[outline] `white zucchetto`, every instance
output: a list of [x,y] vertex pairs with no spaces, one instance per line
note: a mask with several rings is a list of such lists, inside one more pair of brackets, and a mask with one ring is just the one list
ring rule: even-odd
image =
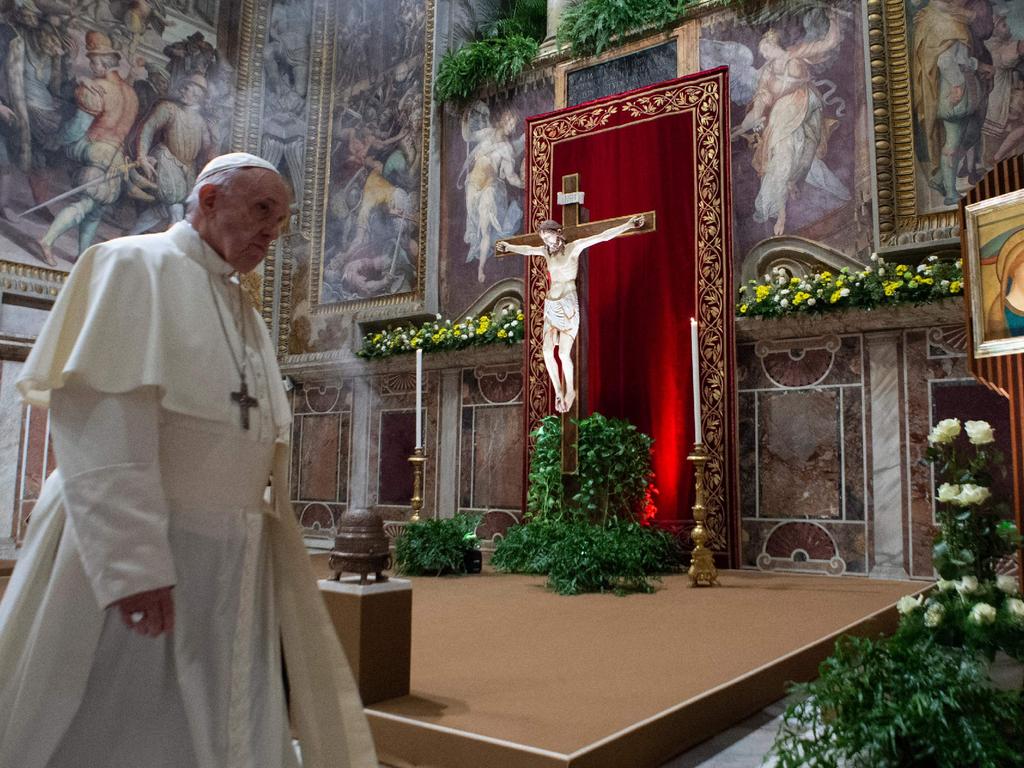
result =
[[250,167],[261,168],[278,173],[277,168],[267,160],[252,154],[244,152],[234,152],[221,155],[214,158],[205,165],[196,178],[195,185],[199,185],[213,174],[224,170],[246,168]]

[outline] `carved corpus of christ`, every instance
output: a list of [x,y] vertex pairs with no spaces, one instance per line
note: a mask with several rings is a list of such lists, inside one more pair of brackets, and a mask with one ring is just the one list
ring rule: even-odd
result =
[[580,254],[590,246],[613,239],[629,231],[642,228],[645,222],[645,215],[633,215],[624,223],[593,234],[566,242],[561,224],[553,220],[547,220],[540,225],[539,233],[544,245],[536,246],[515,244],[504,241],[496,243],[496,252],[543,256],[549,276],[549,284],[544,300],[543,331],[543,352],[546,369],[554,388],[556,412],[565,413],[572,408],[576,394],[572,348],[579,330],[579,303],[576,284]]

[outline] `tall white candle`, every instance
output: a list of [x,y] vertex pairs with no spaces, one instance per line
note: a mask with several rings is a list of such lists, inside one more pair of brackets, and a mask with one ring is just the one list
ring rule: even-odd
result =
[[416,349],[416,402],[415,406],[416,412],[416,439],[415,448],[423,448],[422,423],[422,380],[423,376],[422,367],[422,361],[423,349]]
[[691,318],[690,322],[691,326],[691,364],[692,370],[694,414],[694,443],[702,443],[701,412],[699,374],[698,332],[696,319]]

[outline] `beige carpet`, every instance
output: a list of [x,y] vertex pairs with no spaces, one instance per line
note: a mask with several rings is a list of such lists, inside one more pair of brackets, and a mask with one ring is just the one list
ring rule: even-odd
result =
[[[492,574],[436,579],[414,578],[411,695],[369,707],[379,740],[398,739],[392,725],[408,718],[427,727],[422,736],[452,729],[564,756],[591,749],[670,711],[683,712],[687,703],[701,705],[685,718],[707,730],[723,719],[734,721],[781,696],[786,679],[809,676],[832,647],[832,637],[870,618],[859,631],[874,632],[894,626],[894,601],[924,584],[732,571],[721,573],[722,586],[710,589],[691,589],[684,575],[667,577],[656,594],[621,597],[610,595],[559,596],[545,590],[543,578]],[[382,758],[401,756],[401,745],[381,744]],[[680,736],[679,745],[690,746],[713,732]],[[453,764],[419,758],[406,765]]]

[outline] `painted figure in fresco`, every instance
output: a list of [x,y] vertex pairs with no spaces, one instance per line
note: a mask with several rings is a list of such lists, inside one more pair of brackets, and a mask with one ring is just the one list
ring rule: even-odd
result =
[[309,45],[310,23],[310,11],[307,0],[283,0],[274,4],[270,18],[268,43],[265,51],[266,67],[274,69],[287,79],[298,95],[304,98],[307,90],[310,53]]
[[207,80],[202,75],[194,74],[185,79],[178,87],[178,99],[159,101],[142,123],[137,140],[136,153],[141,171],[151,183],[156,199],[166,207],[171,223],[184,219],[185,202],[199,169],[215,154],[210,129],[200,109],[207,90]]
[[766,61],[759,71],[753,99],[743,120],[732,132],[732,138],[748,137],[754,147],[753,164],[762,182],[755,201],[753,219],[758,222],[775,221],[773,232],[777,237],[785,233],[787,203],[804,181],[829,192],[844,200],[849,199],[849,192],[824,162],[829,136],[837,121],[824,115],[825,99],[814,83],[813,69],[828,60],[842,42],[838,11],[831,8],[828,13],[828,28],[823,37],[785,47],[776,28],[769,29],[761,39],[758,50]]
[[125,140],[134,125],[138,112],[138,98],[133,88],[124,80],[117,70],[122,54],[111,46],[109,37],[102,32],[91,30],[85,35],[86,53],[93,76],[80,81],[75,90],[76,113],[62,128],[61,135],[68,157],[79,165],[74,174],[74,183],[83,190],[77,200],[60,211],[44,236],[36,242],[38,254],[48,265],[55,266],[57,262],[52,250],[55,241],[65,232],[78,226],[79,254],[91,245],[105,209],[117,202],[121,196],[129,165],[125,153]]
[[988,167],[993,164],[995,155],[1011,128],[1010,113],[1010,106],[1013,95],[1017,67],[1024,58],[1024,40],[1015,39],[1012,34],[1004,10],[995,15],[992,36],[984,42],[991,56],[993,71],[983,131],[984,135],[985,162]]
[[990,340],[1015,336],[1024,336],[1024,229],[1016,228],[986,243],[981,252],[983,283],[994,295],[986,312],[986,338]]
[[635,215],[623,224],[588,237],[580,238],[567,243],[563,237],[561,224],[552,220],[546,220],[540,225],[539,234],[545,245],[539,246],[514,245],[501,240],[496,243],[496,252],[543,256],[547,265],[549,284],[544,303],[543,330],[543,352],[546,369],[555,391],[555,410],[560,413],[569,412],[576,396],[572,350],[579,328],[579,303],[576,285],[580,254],[590,246],[613,239],[631,230],[643,227],[646,218],[642,215]]
[[9,21],[0,25],[0,59],[2,70],[0,81],[0,211],[9,204],[11,172],[16,168],[27,174],[34,201],[40,202],[48,197],[51,172],[47,166],[58,146],[56,139],[68,105],[60,89],[67,76],[68,40],[50,19],[44,20],[33,0],[20,0],[12,10]]
[[478,261],[477,277],[480,283],[485,282],[485,267],[495,241],[518,232],[522,222],[522,209],[518,202],[519,192],[525,187],[521,172],[525,137],[521,135],[514,139],[519,123],[517,115],[510,109],[504,110],[494,117],[485,103],[479,101],[467,110],[462,120],[462,134],[467,146],[467,158],[458,182],[460,189],[464,184],[467,215],[464,242],[468,245],[467,262]]
[[1009,124],[1013,126],[1003,138],[993,157],[993,162],[997,163],[1009,157],[1024,153],[1024,86],[1018,86],[1013,88],[1009,98],[1008,117]]
[[922,136],[920,151],[926,154],[928,185],[943,195],[943,204],[952,205],[958,201],[956,182],[962,164],[966,164],[969,183],[976,183],[981,174],[978,147],[980,143],[980,126],[986,115],[987,93],[986,78],[991,75],[992,67],[978,58],[988,54],[981,42],[986,33],[987,19],[991,19],[991,6],[986,2],[978,3],[973,0],[933,0],[915,14],[913,22],[913,50],[911,55],[915,109]]

